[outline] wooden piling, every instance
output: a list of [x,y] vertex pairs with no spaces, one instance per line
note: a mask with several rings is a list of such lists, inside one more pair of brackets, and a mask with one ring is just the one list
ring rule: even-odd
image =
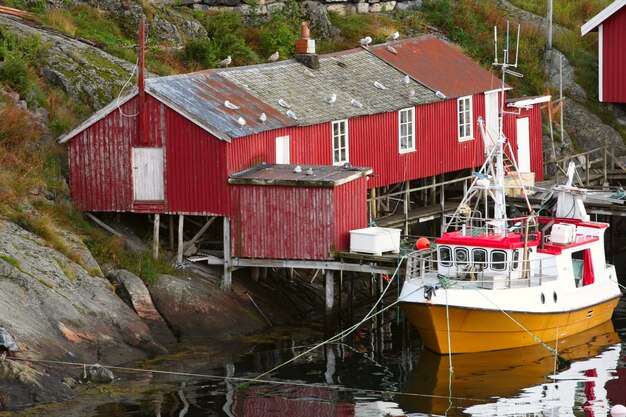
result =
[[183,248],[184,240],[183,242],[184,222],[184,215],[180,214],[179,216],[178,229],[178,235],[177,256],[177,262],[181,264],[183,257]]
[[230,290],[232,286],[232,262],[230,240],[230,218],[224,215],[223,220],[223,235],[224,257],[224,275],[222,284],[222,288],[226,290]]
[[156,213],[158,214],[154,214],[153,229],[153,258],[157,260],[159,253],[159,246],[160,224],[160,214]]

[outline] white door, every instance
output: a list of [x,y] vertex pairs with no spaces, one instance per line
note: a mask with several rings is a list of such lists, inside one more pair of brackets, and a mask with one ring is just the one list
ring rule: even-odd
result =
[[164,171],[163,167],[164,163],[163,152],[163,148],[132,148],[132,164],[134,195],[134,201],[162,201],[164,198]]
[[517,160],[519,172],[530,172],[530,143],[529,118],[527,117],[523,118],[518,118],[516,124],[517,140],[518,152],[518,156]]
[[289,145],[289,136],[285,136],[281,137],[276,137],[276,164],[290,164]]
[[485,149],[489,148],[494,145],[498,134],[498,112],[499,108],[498,101],[498,92],[485,93],[485,120],[488,133],[492,140],[486,138]]

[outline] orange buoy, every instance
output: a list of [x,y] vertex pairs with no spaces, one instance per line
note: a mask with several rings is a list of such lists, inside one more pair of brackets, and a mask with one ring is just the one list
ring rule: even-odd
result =
[[419,250],[426,249],[430,247],[430,241],[427,239],[429,238],[421,237],[416,241],[416,248]]

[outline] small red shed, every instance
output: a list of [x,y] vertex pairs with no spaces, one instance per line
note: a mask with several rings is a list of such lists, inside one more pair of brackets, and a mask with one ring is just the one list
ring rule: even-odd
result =
[[616,0],[587,22],[580,28],[583,36],[592,31],[598,31],[598,98],[602,102],[626,103],[626,78],[625,74],[626,62],[626,6],[626,0]]
[[291,165],[261,164],[250,169],[231,175],[228,181],[231,186],[231,198],[233,210],[231,221],[232,256],[254,258],[319,260],[331,259],[334,251],[349,250],[349,231],[367,226],[367,175],[372,173],[372,169],[347,166]]

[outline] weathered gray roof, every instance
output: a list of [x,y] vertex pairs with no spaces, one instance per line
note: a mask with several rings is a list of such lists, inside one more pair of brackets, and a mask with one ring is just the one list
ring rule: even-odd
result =
[[311,187],[334,187],[354,180],[372,173],[372,169],[364,167],[353,167],[348,164],[344,166],[308,165],[270,164],[262,163],[253,167],[229,176],[229,184],[262,185],[302,186]]
[[[146,88],[148,93],[163,101],[191,120],[199,124],[219,138],[227,140],[282,127],[297,125],[296,121],[288,118],[247,91],[212,71],[156,78],[146,80]],[[232,109],[225,106],[226,100],[240,109]],[[267,119],[264,123],[259,118],[262,113],[266,113]],[[241,126],[237,121],[241,117],[246,121],[245,125]]]
[[[285,114],[287,109],[278,104],[278,99],[283,99],[290,105],[300,125],[308,125],[372,114],[388,112],[425,103],[440,101],[433,92],[411,78],[408,85],[403,83],[404,74],[362,48],[340,53],[320,56],[320,69],[313,70],[294,60],[270,64],[228,69],[219,71],[220,75],[249,92],[255,97]],[[337,97],[335,103],[329,104],[324,99],[334,93]],[[363,108],[356,107],[350,103],[354,99],[363,104]],[[373,86],[376,81],[385,86],[385,90]],[[415,90],[415,95],[409,99],[410,90]]]

